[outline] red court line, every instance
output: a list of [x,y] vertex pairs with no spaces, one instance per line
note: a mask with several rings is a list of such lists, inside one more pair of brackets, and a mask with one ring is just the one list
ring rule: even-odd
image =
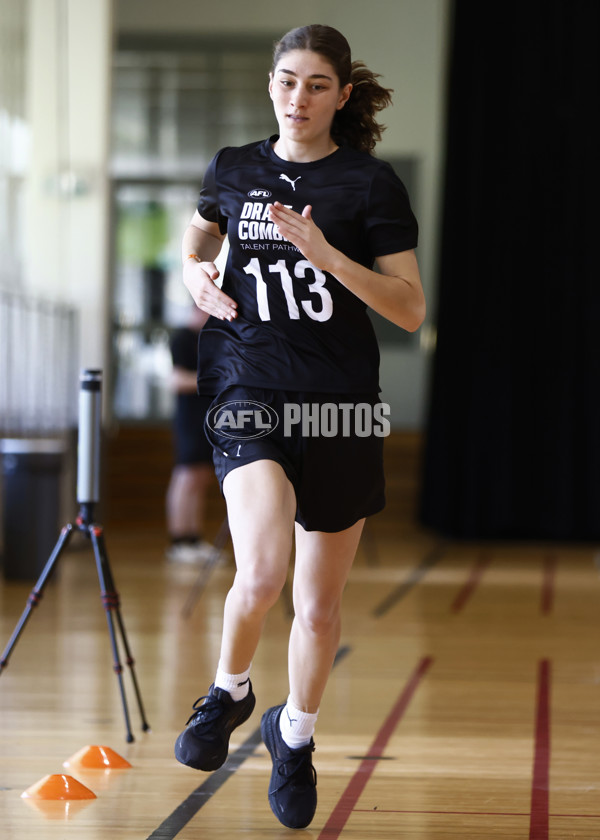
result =
[[432,657],[425,657],[419,663],[379,731],[365,758],[351,779],[324,827],[319,835],[318,840],[334,840],[339,837],[354,807],[366,785],[378,761],[374,759],[382,755],[389,740],[404,714],[418,686],[433,662]]
[[469,578],[461,590],[460,590],[450,608],[451,612],[457,613],[461,611],[477,587],[482,577],[484,572],[491,561],[490,555],[482,553],[479,557],[471,570]]
[[[530,816],[529,812],[495,812],[473,811],[421,810],[393,809],[365,809],[355,808],[353,813],[364,813],[377,814],[381,813],[388,814],[392,813],[397,814],[449,815],[474,816]],[[555,818],[580,819],[600,819],[600,814],[560,814],[550,813],[548,817]]]
[[520,816],[525,817],[529,816],[529,812],[493,812],[471,811],[419,810],[409,810],[379,809],[374,810],[372,809],[354,809],[354,813],[369,813],[373,814],[384,813],[413,814],[452,816],[452,815],[471,816]]
[[549,660],[542,660],[539,665],[535,735],[535,745],[531,802],[530,831],[529,840],[548,840],[549,834],[549,781],[550,759],[550,699],[551,669]]
[[544,558],[543,571],[543,578],[540,609],[543,614],[548,614],[552,611],[554,599],[554,590],[556,567],[556,556],[553,554],[549,554]]

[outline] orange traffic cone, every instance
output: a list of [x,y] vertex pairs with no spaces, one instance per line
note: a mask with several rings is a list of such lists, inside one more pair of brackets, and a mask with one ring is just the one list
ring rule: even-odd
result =
[[21,794],[22,798],[27,798],[45,800],[73,800],[94,799],[98,797],[88,788],[70,776],[62,774],[55,774],[44,777]]
[[132,766],[129,762],[109,747],[106,746],[88,745],[69,758],[63,765],[65,767],[78,767],[88,769],[126,769]]

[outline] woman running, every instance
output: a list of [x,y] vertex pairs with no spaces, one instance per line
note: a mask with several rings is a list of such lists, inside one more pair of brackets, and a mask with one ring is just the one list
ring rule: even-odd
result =
[[[289,695],[287,703],[265,711],[260,729],[273,763],[268,797],[273,812],[286,827],[305,828],[317,809],[316,774],[312,764],[316,718],[339,643],[341,599],[366,518],[384,508],[383,443],[387,420],[379,398],[379,353],[367,306],[407,331],[417,330],[425,316],[425,304],[415,252],[418,228],[404,187],[389,165],[371,154],[383,128],[375,118],[391,101],[391,93],[362,62],[353,62],[347,40],[331,26],[311,25],[292,30],[276,44],[268,86],[280,132],[262,142],[220,150],[207,168],[197,209],[183,238],[184,281],[198,307],[210,316],[201,334],[199,354],[199,392],[218,395],[208,416],[208,434],[213,446],[215,468],[225,496],[237,570],[225,603],[222,643],[214,684],[200,701],[175,746],[177,760],[196,769],[215,770],[226,761],[231,731],[249,718],[255,704],[249,673],[268,610],[276,603],[286,580],[294,540],[294,617],[289,640]],[[230,248],[222,283],[214,263],[227,234]]]

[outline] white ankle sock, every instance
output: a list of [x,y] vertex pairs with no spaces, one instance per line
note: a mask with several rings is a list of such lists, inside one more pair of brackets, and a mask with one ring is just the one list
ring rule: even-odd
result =
[[313,714],[303,712],[295,707],[290,697],[288,697],[287,704],[282,710],[280,717],[280,729],[282,737],[286,744],[292,749],[296,749],[309,744],[315,729],[318,712]]
[[250,688],[249,676],[250,672],[250,668],[240,674],[230,674],[222,670],[219,662],[214,683],[215,687],[221,688],[228,692],[234,701],[237,702],[243,699],[248,695]]

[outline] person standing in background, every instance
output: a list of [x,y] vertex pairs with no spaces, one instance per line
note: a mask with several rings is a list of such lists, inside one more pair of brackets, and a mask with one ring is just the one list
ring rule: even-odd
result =
[[204,539],[204,530],[207,494],[213,474],[212,450],[204,431],[204,420],[212,397],[197,394],[197,371],[198,337],[207,316],[194,305],[190,310],[188,324],[175,330],[171,338],[172,372],[172,387],[175,393],[175,410],[173,420],[173,433],[175,460],[166,496],[167,529],[170,542],[166,552],[167,559],[175,562],[196,563],[208,559],[213,546]]

